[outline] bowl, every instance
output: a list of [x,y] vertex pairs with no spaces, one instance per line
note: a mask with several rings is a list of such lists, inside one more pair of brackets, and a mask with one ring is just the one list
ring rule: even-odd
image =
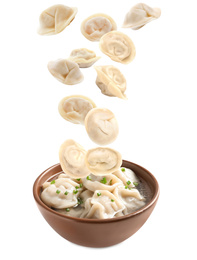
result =
[[119,243],[127,239],[139,230],[150,216],[157,202],[159,195],[159,186],[157,181],[153,175],[146,169],[138,165],[128,161],[123,160],[122,166],[133,170],[141,182],[145,183],[149,196],[149,200],[145,206],[138,210],[125,216],[107,219],[86,219],[67,216],[57,212],[45,205],[42,201],[40,197],[42,186],[43,183],[50,180],[59,174],[62,170],[60,164],[52,166],[43,172],[36,180],[33,187],[33,194],[38,208],[45,219],[52,228],[61,236],[69,241],[79,245],[90,247],[108,247]]

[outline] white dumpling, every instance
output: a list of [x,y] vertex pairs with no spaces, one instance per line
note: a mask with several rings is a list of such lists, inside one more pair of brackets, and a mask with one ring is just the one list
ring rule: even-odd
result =
[[108,56],[113,60],[120,63],[127,64],[129,63],[135,58],[136,52],[134,44],[130,38],[125,34],[121,32],[117,31],[112,31],[102,36],[100,40],[99,46],[102,52]]
[[76,49],[72,51],[68,59],[73,61],[77,63],[78,64],[80,68],[87,68],[93,65],[100,57],[97,57],[95,53],[95,52],[85,48],[79,48],[81,49]]
[[85,158],[86,152],[82,146],[77,143],[73,140],[71,139],[67,139],[61,146],[59,152],[59,157],[60,163],[62,170],[66,173],[72,178],[80,178],[85,177],[90,174],[90,172],[85,163]]
[[95,103],[90,99],[87,97],[79,95],[74,95],[72,96],[68,96],[62,99],[59,104],[58,109],[59,112],[62,117],[66,120],[75,124],[80,124],[84,125],[84,121],[87,114],[92,108],[96,107]]
[[99,147],[92,149],[88,150],[85,156],[85,162],[87,167],[91,173],[98,176],[107,175],[112,173],[117,170],[118,170],[122,163],[122,159],[121,154],[117,151],[113,149],[104,147]]
[[145,200],[144,198],[139,192],[136,188],[127,189],[126,190],[124,186],[118,186],[113,192],[113,193],[117,198],[121,200],[121,202],[125,205],[125,209],[123,211],[124,215],[131,213],[139,209],[145,205]]
[[128,188],[132,188],[135,187],[135,183],[136,185],[139,181],[134,172],[131,170],[127,168],[121,167],[123,168],[116,170],[118,171],[113,172],[113,176],[114,175],[122,181],[124,185],[128,187]]
[[103,94],[109,96],[113,96],[118,97],[123,99],[127,99],[126,95],[124,93],[126,89],[126,80],[124,76],[120,71],[119,69],[111,65],[106,65],[108,66],[96,66],[94,67],[97,73],[96,83],[97,85],[100,89]]
[[105,14],[99,13],[97,14],[95,14],[87,18],[82,22],[81,27],[81,31],[82,33],[88,40],[93,41],[99,41],[100,39],[104,34],[117,29],[116,23],[114,21],[111,17]]
[[113,174],[109,174],[105,176],[98,176],[91,174],[87,177],[89,178],[83,178],[83,180],[82,181],[85,188],[94,192],[96,190],[107,190],[111,192],[117,187],[117,186],[122,185],[122,181],[114,175]]
[[85,210],[82,214],[84,218],[95,219],[101,219],[112,218],[118,213],[124,210],[125,208],[124,204],[116,197],[110,192],[106,190],[96,190],[92,198],[87,200],[85,206]]
[[41,198],[42,200],[47,206],[59,209],[67,208],[75,206],[77,203],[77,198],[80,193],[81,193],[82,189],[78,183],[71,180],[67,178],[60,178],[58,179],[57,179],[52,182],[48,182],[43,184],[43,190],[41,194]]
[[51,74],[58,80],[64,84],[68,85],[72,85],[80,83],[84,78],[83,75],[80,70],[78,64],[72,61],[65,59],[59,59],[55,61],[50,61],[48,64],[48,69]]
[[88,135],[92,141],[99,145],[106,145],[111,143],[117,138],[119,131],[118,123],[116,119],[114,114],[109,110],[105,108],[92,108],[88,113],[85,119],[85,124],[86,130]]
[[149,6],[143,3],[139,3],[130,9],[130,11],[126,14],[124,22],[122,27],[127,28],[131,28],[135,30],[139,29],[145,25],[146,24],[160,17],[161,13],[161,10],[158,8],[152,8]]
[[42,12],[39,18],[40,26],[38,30],[38,33],[42,35],[48,35],[57,34],[64,30],[72,21],[75,17],[77,13],[77,8],[73,7],[63,6],[65,5],[57,4],[59,5],[54,5],[48,8]]

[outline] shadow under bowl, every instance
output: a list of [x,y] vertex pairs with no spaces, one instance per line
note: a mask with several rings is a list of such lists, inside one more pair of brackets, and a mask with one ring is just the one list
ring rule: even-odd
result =
[[40,197],[43,183],[58,175],[62,170],[60,164],[52,166],[43,172],[36,180],[33,187],[33,194],[37,205],[41,213],[50,226],[60,235],[67,240],[80,245],[90,247],[108,247],[119,243],[127,239],[140,229],[149,217],[153,210],[157,202],[159,195],[159,186],[157,181],[153,175],[146,169],[138,165],[128,161],[123,160],[122,166],[131,169],[137,176],[140,181],[148,191],[148,200],[145,206],[138,210],[125,216],[107,219],[89,219],[70,217],[57,212],[45,205],[42,201]]

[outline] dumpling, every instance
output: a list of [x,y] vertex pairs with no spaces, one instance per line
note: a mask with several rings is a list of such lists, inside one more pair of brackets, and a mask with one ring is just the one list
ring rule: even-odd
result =
[[94,192],[96,190],[107,190],[111,192],[118,186],[123,184],[121,180],[114,175],[113,174],[109,174],[105,176],[97,176],[93,174],[91,174],[87,177],[89,178],[83,178],[83,184],[85,188]]
[[96,66],[94,67],[97,73],[97,77],[96,82],[97,85],[100,89],[103,94],[109,96],[113,96],[118,97],[123,99],[127,99],[126,95],[124,93],[126,89],[126,80],[122,73],[121,73],[119,69],[111,65],[107,65],[109,66]]
[[128,187],[128,188],[132,188],[135,187],[135,183],[138,183],[139,181],[134,172],[131,170],[127,168],[125,168],[121,167],[123,168],[116,170],[118,171],[113,172],[113,176],[114,175],[122,181],[124,185]]
[[106,175],[110,174],[117,170],[121,165],[122,163],[122,158],[120,153],[114,149],[101,147],[99,147],[92,149],[88,150],[85,157],[85,161],[88,168],[90,172],[94,174],[99,176]]
[[59,104],[58,109],[61,116],[66,120],[75,124],[80,124],[84,125],[84,121],[87,114],[92,108],[96,107],[95,103],[90,99],[87,97],[79,95],[75,95],[71,96],[68,96],[62,99]]
[[83,147],[74,141],[75,140],[67,139],[61,146],[59,152],[59,157],[60,163],[62,170],[66,173],[72,178],[80,178],[85,177],[90,174],[90,172],[85,163],[85,158],[86,152]]
[[139,3],[130,9],[130,11],[126,14],[124,22],[122,27],[127,28],[131,28],[135,30],[139,29],[145,25],[146,24],[160,17],[161,13],[161,10],[158,8],[152,8],[147,5],[143,3]]
[[104,34],[117,29],[116,23],[114,21],[111,17],[105,14],[99,13],[97,14],[95,14],[87,18],[82,22],[81,27],[81,31],[82,33],[88,40],[93,41],[99,41],[100,39]]
[[127,64],[131,62],[134,58],[136,54],[136,52],[134,44],[130,38],[125,34],[121,32],[117,31],[112,31],[102,36],[100,40],[99,46],[102,52],[108,56],[113,60],[120,63]]
[[97,57],[95,53],[95,52],[85,48],[79,48],[81,49],[76,49],[72,51],[69,58],[68,59],[75,62],[79,65],[80,68],[87,68],[93,65],[100,57]]
[[72,85],[80,83],[84,79],[83,75],[80,70],[78,64],[72,61],[65,59],[59,59],[55,61],[50,61],[48,64],[48,69],[51,74],[58,80],[63,83],[68,85]]
[[136,188],[129,189],[125,189],[124,185],[123,187],[118,186],[120,187],[115,188],[114,192],[113,193],[115,196],[116,197],[121,200],[121,202],[125,205],[125,209],[123,211],[124,215],[131,213],[139,209],[145,205],[145,200],[143,196],[142,196]]
[[64,30],[72,21],[75,17],[77,13],[77,8],[73,7],[64,6],[64,5],[59,4],[50,7],[42,12],[39,18],[40,26],[38,33],[42,35],[48,35],[57,34]]
[[90,110],[85,118],[85,124],[86,130],[88,135],[92,141],[99,145],[106,145],[111,143],[117,138],[119,131],[118,123],[116,119],[114,114],[109,110],[105,108],[94,108]]
[[116,197],[110,192],[106,190],[96,190],[94,193],[93,197],[87,200],[85,204],[85,209],[81,217],[85,218],[94,219],[101,219],[112,218],[118,213],[124,210],[125,207],[123,203]]
[[43,190],[41,194],[41,198],[44,203],[48,206],[53,208],[60,209],[72,207],[76,205],[78,200],[77,199],[82,190],[82,189],[79,184],[67,178],[60,178],[50,182],[44,183],[43,186]]

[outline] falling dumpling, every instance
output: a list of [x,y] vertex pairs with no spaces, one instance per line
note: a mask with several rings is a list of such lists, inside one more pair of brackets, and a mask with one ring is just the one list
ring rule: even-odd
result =
[[84,78],[83,75],[80,70],[78,64],[72,61],[65,59],[59,59],[55,61],[50,61],[48,64],[48,69],[51,74],[58,80],[63,83],[68,85],[72,85],[80,83]]
[[95,53],[95,52],[85,48],[79,48],[81,49],[76,49],[72,51],[69,58],[68,59],[73,61],[77,63],[78,64],[80,68],[87,68],[93,65],[100,57],[97,57]]
[[117,138],[119,131],[118,123],[116,119],[114,114],[109,110],[105,108],[94,108],[90,110],[85,118],[85,124],[86,130],[88,135],[92,141],[99,145],[106,145],[111,143]]
[[145,4],[141,3],[138,4],[131,8],[131,10],[126,14],[124,22],[122,27],[127,28],[131,28],[135,30],[139,29],[145,25],[146,24],[160,17],[161,13],[161,10],[158,8],[152,8]]
[[75,140],[67,139],[61,146],[59,152],[59,157],[60,163],[62,170],[72,178],[80,178],[85,177],[90,174],[90,172],[85,163],[85,158],[86,152],[83,147],[74,141]]
[[40,26],[38,33],[42,35],[48,35],[57,34],[64,30],[72,21],[75,17],[77,13],[77,8],[73,7],[70,7],[59,4],[60,5],[55,5],[50,7],[42,12],[39,18]]
[[61,116],[66,120],[75,124],[83,124],[84,126],[84,121],[87,114],[91,109],[96,107],[95,103],[90,99],[87,97],[79,95],[75,95],[71,96],[68,96],[62,99],[59,104],[58,109]]
[[96,82],[97,86],[98,86],[103,94],[109,96],[113,96],[118,97],[123,99],[127,99],[126,95],[124,93],[126,89],[126,80],[124,76],[120,71],[119,69],[111,65],[107,65],[109,66],[96,66],[94,67],[97,73],[97,77]]
[[107,175],[112,173],[117,170],[118,170],[122,163],[122,158],[121,154],[117,151],[113,149],[104,147],[99,147],[92,149],[88,150],[85,156],[85,161],[86,165],[91,173],[95,175]]
[[108,56],[113,60],[120,63],[127,64],[131,62],[134,58],[136,54],[136,52],[134,44],[130,38],[125,34],[121,32],[117,31],[113,31],[108,33],[107,33],[101,37],[100,41],[99,46],[102,52]]
[[82,34],[89,40],[92,41],[99,41],[102,36],[107,33],[113,30],[116,30],[117,28],[116,24],[112,18],[105,14],[99,13],[91,16],[84,20],[81,25],[81,30]]

